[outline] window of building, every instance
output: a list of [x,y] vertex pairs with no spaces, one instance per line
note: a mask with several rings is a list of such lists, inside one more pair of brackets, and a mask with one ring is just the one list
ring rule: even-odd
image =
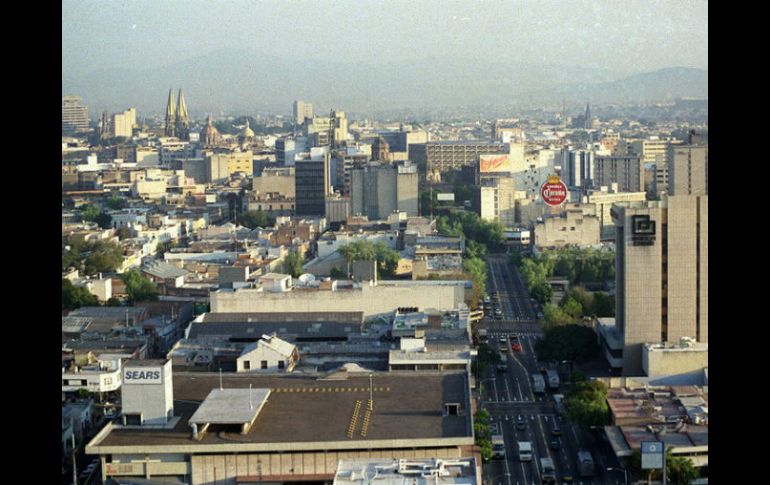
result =
[[245,360],[244,363],[244,370],[249,370],[250,368],[250,362],[249,360]]
[[268,362],[266,360],[262,360],[261,363],[261,369],[267,369],[268,367]]
[[85,379],[81,379],[80,381],[80,385],[85,386],[87,385],[87,380]]
[[459,416],[460,414],[460,404],[458,403],[446,403],[445,406],[445,415],[450,416]]
[[278,361],[278,368],[281,369],[285,368],[285,361]]

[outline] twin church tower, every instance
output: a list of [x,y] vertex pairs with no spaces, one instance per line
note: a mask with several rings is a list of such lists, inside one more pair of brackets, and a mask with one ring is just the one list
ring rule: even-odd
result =
[[178,107],[174,99],[173,90],[170,90],[166,110],[165,127],[164,134],[168,137],[176,137],[182,140],[189,140],[189,126],[190,122],[188,112],[182,91],[180,87],[178,97]]

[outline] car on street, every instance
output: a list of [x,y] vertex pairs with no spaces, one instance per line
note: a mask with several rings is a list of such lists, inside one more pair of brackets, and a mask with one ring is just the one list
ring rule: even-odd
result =
[[554,420],[554,426],[552,429],[552,436],[561,436],[562,434],[562,432],[558,424]]
[[523,416],[521,415],[517,415],[516,420],[516,429],[519,430],[524,430],[526,427],[526,422]]
[[512,350],[517,352],[521,352],[522,350],[521,344],[517,335],[511,335],[510,338],[509,336]]
[[559,439],[557,438],[552,440],[551,440],[549,444],[549,448],[554,451],[558,451],[561,447],[561,443]]

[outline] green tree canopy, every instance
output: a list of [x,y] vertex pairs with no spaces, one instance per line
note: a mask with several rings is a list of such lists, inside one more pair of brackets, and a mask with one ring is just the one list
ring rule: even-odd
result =
[[563,326],[555,326],[546,330],[544,338],[536,341],[535,350],[539,359],[544,361],[551,360],[569,360],[581,363],[596,359],[600,351],[597,341],[596,335],[592,329],[581,325],[568,324]]
[[586,427],[595,426],[603,426],[608,424],[610,416],[607,400],[608,390],[606,385],[600,381],[579,381],[574,383],[571,391],[566,395],[566,412],[569,419],[578,423]]
[[254,229],[258,227],[272,227],[276,221],[263,211],[247,211],[242,213],[238,217],[238,223],[241,225],[250,229]]
[[62,279],[62,309],[67,310],[73,310],[83,306],[98,306],[98,298],[92,294],[85,288],[73,286],[69,279]]
[[284,264],[284,271],[288,274],[295,278],[299,277],[302,273],[302,269],[304,258],[297,252],[291,252],[285,257]]
[[159,293],[154,283],[150,280],[144,277],[136,268],[125,272],[120,276],[125,285],[129,304],[132,304],[137,301],[157,301]]
[[118,210],[122,209],[126,207],[126,200],[118,195],[114,194],[106,200],[106,204],[109,209],[114,210]]
[[[84,252],[75,256],[75,261],[82,261],[84,265],[85,274],[92,275],[101,272],[114,272],[123,264],[123,250],[118,244],[101,241],[95,241],[97,242],[87,243],[82,247]],[[83,254],[87,255],[83,260]]]
[[350,263],[357,261],[378,261],[378,272],[384,277],[391,277],[395,276],[400,258],[398,251],[390,248],[383,242],[373,243],[369,241],[361,240],[346,245],[339,248],[340,254]]

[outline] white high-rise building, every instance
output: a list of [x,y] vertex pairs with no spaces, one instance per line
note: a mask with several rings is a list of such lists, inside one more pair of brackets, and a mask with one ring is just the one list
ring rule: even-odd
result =
[[86,106],[81,105],[82,99],[77,96],[63,96],[62,101],[62,133],[69,134],[88,131],[89,127],[88,110]]
[[306,119],[312,119],[314,116],[313,107],[312,103],[307,103],[300,100],[296,100],[293,104],[293,114],[295,122],[298,125],[304,124]]

